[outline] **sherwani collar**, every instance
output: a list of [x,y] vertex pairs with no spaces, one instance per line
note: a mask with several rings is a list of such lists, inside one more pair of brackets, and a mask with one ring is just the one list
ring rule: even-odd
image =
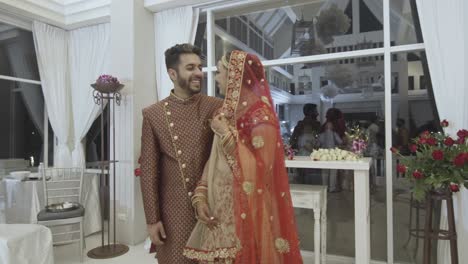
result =
[[182,104],[190,104],[195,102],[198,101],[201,96],[201,94],[199,93],[192,96],[186,99],[183,99],[177,96],[174,92],[174,90],[171,90],[170,97],[169,95],[169,100],[175,103]]

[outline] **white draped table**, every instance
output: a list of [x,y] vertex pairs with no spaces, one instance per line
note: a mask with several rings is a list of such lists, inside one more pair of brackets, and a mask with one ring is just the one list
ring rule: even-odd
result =
[[53,264],[54,262],[51,231],[46,226],[31,224],[0,224],[0,263],[5,264]]
[[355,263],[362,264],[370,264],[370,212],[369,175],[369,170],[372,160],[371,158],[363,158],[358,161],[314,161],[308,156],[295,156],[294,160],[286,160],[286,167],[291,168],[302,168],[327,169],[354,170],[354,181],[355,225]]
[[[2,183],[4,190],[5,208],[5,219],[7,224],[33,224],[37,223],[37,215],[44,206],[43,185],[42,180],[28,181],[22,181],[4,178]],[[98,189],[98,178],[96,174],[85,173],[83,181],[83,206],[85,207],[84,230],[85,236],[101,230],[101,226],[100,222],[101,216]]]

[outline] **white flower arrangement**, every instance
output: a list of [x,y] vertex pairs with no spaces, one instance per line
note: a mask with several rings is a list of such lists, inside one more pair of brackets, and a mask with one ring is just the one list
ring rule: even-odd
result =
[[349,151],[343,150],[338,148],[330,149],[322,149],[322,148],[313,151],[310,156],[312,160],[319,161],[339,161],[343,160],[350,161],[355,161],[359,160],[359,157],[355,154]]

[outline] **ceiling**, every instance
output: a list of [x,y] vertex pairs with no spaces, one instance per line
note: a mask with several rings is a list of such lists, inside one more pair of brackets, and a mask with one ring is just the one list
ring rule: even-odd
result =
[[[27,20],[29,21],[36,20],[42,21],[53,25],[67,29],[71,29],[81,27],[87,25],[110,21],[110,5],[112,0],[0,0],[0,19],[6,16],[15,18],[22,21]],[[1,19],[5,20],[9,19]]]

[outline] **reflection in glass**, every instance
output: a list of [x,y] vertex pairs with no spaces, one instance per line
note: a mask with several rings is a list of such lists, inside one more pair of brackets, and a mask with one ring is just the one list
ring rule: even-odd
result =
[[422,39],[418,39],[416,33],[421,30],[416,26],[420,26],[416,22],[417,18],[416,1],[412,0],[391,0],[390,3],[391,14],[390,16],[391,22],[390,26],[391,30],[391,38],[393,42],[392,46],[393,45],[400,45],[409,44],[422,43]]
[[[216,13],[215,31],[224,43],[231,43],[241,49],[255,53],[262,59],[273,59],[322,54],[383,47],[383,28],[382,24],[383,14],[383,0],[337,1],[278,1],[274,0],[260,5],[249,6],[249,8],[231,9],[227,11]],[[219,43],[215,48],[222,49],[223,43]],[[216,50],[216,55],[222,54],[220,50]]]
[[[398,148],[403,155],[411,155],[408,145],[421,133],[426,130],[431,131],[437,131],[437,125],[433,114],[435,109],[425,88],[426,84],[424,81],[427,77],[424,70],[422,57],[420,52],[404,53],[397,54],[398,60],[392,62],[392,73],[398,74],[399,90],[392,96],[392,146]],[[411,191],[411,185],[404,175],[396,172],[396,166],[399,162],[398,157],[393,155],[392,160],[393,193],[394,249],[395,261],[407,263],[422,263],[422,241],[410,233],[410,229],[420,229],[424,228],[424,220],[425,212],[423,204],[419,204],[412,198]],[[435,223],[434,227],[438,226],[439,215],[435,215],[434,219]],[[436,252],[436,246],[431,251]]]
[[[315,137],[320,133],[320,129],[300,125],[309,119],[306,105],[315,104],[313,118],[318,121],[318,126],[322,126],[326,120],[325,113],[332,107],[338,108],[343,114],[347,129],[357,127],[372,134],[372,140],[363,155],[374,157],[371,173],[371,219],[372,225],[371,232],[372,246],[371,251],[372,259],[386,261],[386,220],[384,150],[385,135],[384,118],[384,91],[383,62],[379,59],[374,65],[370,66],[348,62],[340,64],[340,60],[309,65],[299,64],[292,64],[291,76],[287,76],[272,67],[267,67],[268,78],[273,99],[275,103],[281,126],[281,133],[284,143],[298,146],[299,154],[305,154],[316,143]],[[354,207],[352,174],[348,171],[338,171],[337,184],[344,191],[328,194],[328,201],[327,254],[354,257],[354,218],[353,213]],[[298,209],[296,214],[302,250],[313,250],[313,215],[310,211]],[[323,184],[322,171],[290,169],[289,174],[291,182],[305,184]],[[335,87],[339,91],[332,96],[332,100],[323,100],[324,87]],[[305,136],[301,134],[301,129],[303,133],[310,132],[311,136]],[[363,57],[354,59],[361,62]]]
[[[34,166],[38,166],[39,162],[43,162],[44,155],[43,150],[44,128],[44,102],[40,86],[36,85],[9,81],[0,79],[0,115],[0,151],[0,159],[20,159],[29,161],[34,159]],[[49,161],[53,160],[53,132],[49,124]]]
[[33,80],[39,80],[39,76],[32,33],[7,24],[0,23],[0,75],[3,75]]

